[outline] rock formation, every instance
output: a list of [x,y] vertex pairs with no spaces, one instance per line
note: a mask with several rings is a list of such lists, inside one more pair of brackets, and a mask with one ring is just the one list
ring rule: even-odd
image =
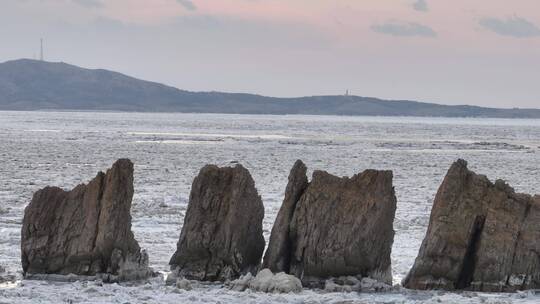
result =
[[207,165],[201,169],[192,186],[189,202],[176,252],[169,261],[175,276],[190,279],[213,281],[223,281],[235,279],[248,272],[254,272],[260,263],[265,244],[262,232],[262,222],[264,215],[264,207],[249,171],[238,164],[234,168],[226,167],[222,168],[212,165]]
[[243,291],[249,288],[253,291],[257,291],[269,293],[289,293],[293,292],[297,293],[302,291],[302,282],[296,277],[282,272],[274,274],[268,269],[263,269],[254,277],[249,273],[230,283],[232,290],[239,291]]
[[315,171],[309,185],[305,176],[306,168],[298,160],[290,174],[284,202],[272,231],[270,245],[265,257],[264,266],[275,271],[284,271],[300,278],[305,285],[323,287],[325,278],[345,276],[354,276],[369,277],[391,284],[391,264],[390,257],[394,234],[393,224],[396,208],[396,200],[392,183],[392,171],[367,170],[350,178],[346,177],[340,178],[321,171]]
[[513,189],[500,179],[493,184],[485,176],[476,174],[468,169],[465,160],[458,160],[450,168],[436,195],[427,232],[414,265],[402,285],[412,289],[444,289],[448,290],[463,289],[481,291],[512,291],[526,289],[540,288],[540,211],[540,197],[515,193]]
[[303,161],[297,160],[294,165],[288,177],[288,182],[285,193],[285,197],[272,229],[268,247],[264,257],[263,268],[267,268],[274,272],[288,272],[290,267],[291,251],[292,245],[289,233],[289,225],[293,217],[296,206],[301,197],[308,185],[308,179],[306,174],[307,169]]
[[61,275],[102,276],[104,280],[115,281],[140,279],[152,274],[147,265],[148,258],[145,252],[141,250],[131,231],[131,218],[130,211],[133,193],[133,164],[129,159],[119,159],[105,175],[102,171],[86,185],[82,184],[69,191],[54,187],[47,187],[36,192],[30,204],[26,207],[23,221],[21,245],[23,272],[27,278],[35,274],[39,277],[50,274]]

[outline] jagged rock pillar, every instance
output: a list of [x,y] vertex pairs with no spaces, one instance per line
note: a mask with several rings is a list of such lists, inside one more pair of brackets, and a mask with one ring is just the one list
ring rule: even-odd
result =
[[110,281],[141,279],[151,274],[146,253],[141,250],[131,231],[131,217],[130,212],[133,194],[133,163],[127,159],[120,159],[105,173],[101,172],[86,185],[82,183],[69,192],[56,187],[47,187],[36,192],[30,204],[26,207],[22,227],[21,247],[23,271],[27,278],[37,274],[45,275],[52,274],[64,275],[71,274],[86,276],[94,276],[99,275]]
[[235,279],[248,272],[255,272],[259,265],[265,245],[262,229],[262,223],[264,215],[264,207],[249,171],[240,165],[220,168],[213,165],[207,165],[200,170],[199,174],[193,181],[188,207],[176,251],[170,261],[171,269],[174,277],[184,277],[190,279],[213,281],[223,281]]
[[540,241],[540,197],[517,193],[501,179],[492,184],[485,176],[476,174],[468,169],[465,160],[458,160],[450,168],[436,195],[427,232],[413,267],[403,282],[404,287],[415,289],[441,289],[450,290],[463,289],[481,291],[513,291],[525,289],[540,288]]
[[346,177],[340,178],[322,171],[314,171],[311,183],[307,183],[306,168],[299,160],[291,171],[284,201],[273,228],[269,248],[265,255],[264,266],[274,271],[284,271],[299,277],[306,286],[320,286],[326,277],[355,276],[370,277],[391,285],[392,281],[390,254],[394,235],[393,224],[396,208],[396,199],[392,182],[392,171],[367,170],[350,178]]
[[285,193],[285,197],[272,229],[268,247],[265,254],[263,264],[263,268],[269,268],[273,273],[285,272],[289,272],[292,247],[293,245],[290,236],[290,232],[289,225],[293,218],[297,203],[300,199],[305,190],[309,184],[306,173],[307,169],[303,161],[297,160],[292,168],[288,178],[288,182]]

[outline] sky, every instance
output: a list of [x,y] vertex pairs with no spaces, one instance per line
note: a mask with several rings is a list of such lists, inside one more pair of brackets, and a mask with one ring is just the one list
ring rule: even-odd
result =
[[467,104],[498,107],[540,107],[540,0],[178,0],[0,0],[0,62],[14,59],[39,57],[39,38],[44,37],[45,57],[46,61],[65,62],[88,68],[103,68],[192,91],[212,91],[241,92],[283,97],[344,94],[346,90],[355,95],[394,99],[402,99],[449,104]]

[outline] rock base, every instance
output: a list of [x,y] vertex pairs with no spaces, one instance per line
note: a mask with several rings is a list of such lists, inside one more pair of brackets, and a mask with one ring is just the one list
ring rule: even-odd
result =
[[297,293],[302,291],[302,284],[300,280],[294,276],[283,273],[284,272],[274,274],[268,269],[263,269],[254,277],[249,273],[230,283],[230,289],[237,291],[242,291],[249,289],[253,291],[257,291],[269,293],[290,293],[292,292]]

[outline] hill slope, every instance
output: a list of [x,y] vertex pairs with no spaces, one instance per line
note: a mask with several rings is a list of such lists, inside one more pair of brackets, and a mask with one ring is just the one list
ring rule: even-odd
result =
[[410,101],[392,101],[354,96],[320,96],[293,98],[275,98],[249,94],[240,94],[213,92],[189,92],[160,84],[137,79],[118,73],[100,69],[96,70],[85,69],[64,63],[51,63],[25,59],[0,63],[0,110],[73,110],[169,112],[229,113],[252,114],[299,114],[356,115],[418,116],[540,118],[540,109],[500,109],[471,106],[451,106]]

